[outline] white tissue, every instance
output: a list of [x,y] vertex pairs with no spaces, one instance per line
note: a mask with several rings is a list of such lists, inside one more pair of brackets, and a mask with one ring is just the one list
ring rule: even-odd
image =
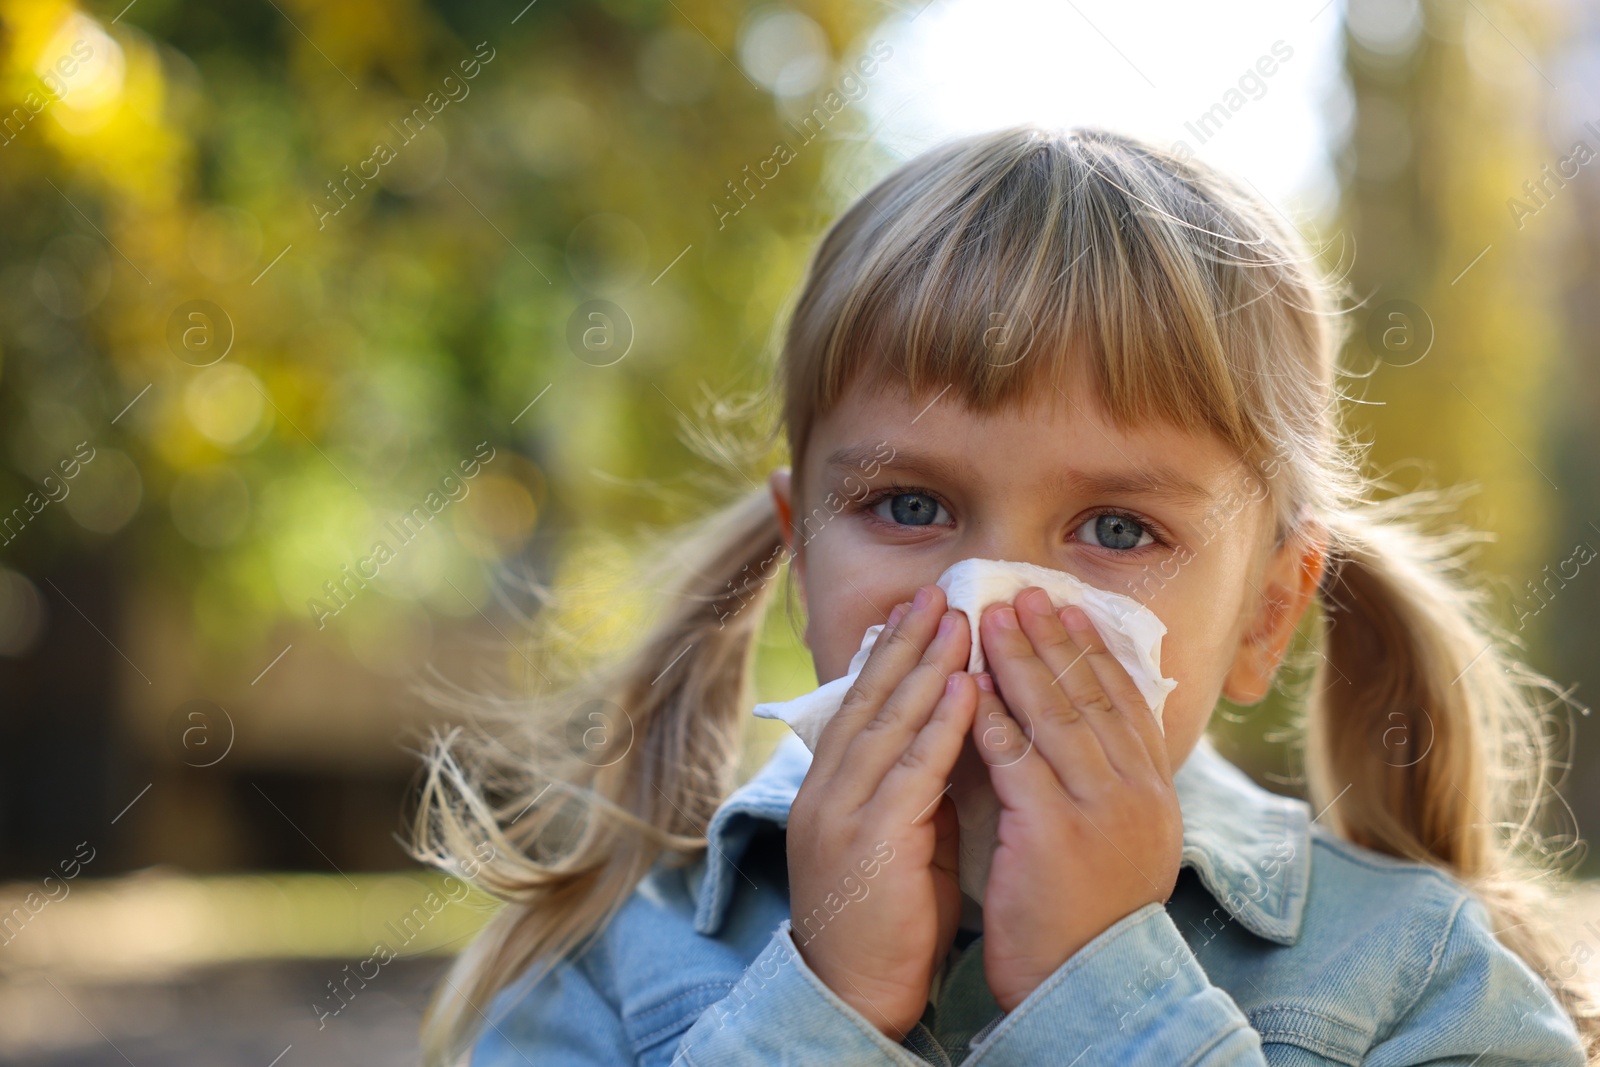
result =
[[[1068,573],[1025,563],[972,558],[955,563],[935,583],[945,591],[948,606],[967,615],[972,635],[972,647],[967,670],[974,673],[987,669],[979,635],[979,620],[982,610],[993,603],[1011,602],[1019,591],[1035,584],[1046,591],[1057,609],[1073,603],[1085,610],[1108,649],[1125,668],[1160,723],[1165,697],[1178,683],[1161,675],[1159,664],[1161,640],[1167,629],[1155,614],[1132,598],[1093,587]],[[786,721],[812,752],[826,724],[839,709],[844,696],[864,665],[884,623],[868,627],[845,675],[791,701],[756,704],[754,715]]]
[[[948,606],[967,615],[973,644],[967,669],[975,673],[987,669],[978,631],[981,611],[990,604],[1012,601],[1019,591],[1033,585],[1044,589],[1057,609],[1073,603],[1085,611],[1109,651],[1127,671],[1161,725],[1165,698],[1178,683],[1160,674],[1160,644],[1167,628],[1153,612],[1132,598],[1091,586],[1068,573],[1021,562],[970,558],[950,566],[935,583],[945,591]],[[825,725],[838,711],[846,693],[861,670],[884,624],[868,627],[845,675],[793,700],[756,704],[754,715],[785,721],[813,753]],[[956,798],[961,832],[960,882],[964,893],[982,903],[1000,804],[985,781],[980,792]]]

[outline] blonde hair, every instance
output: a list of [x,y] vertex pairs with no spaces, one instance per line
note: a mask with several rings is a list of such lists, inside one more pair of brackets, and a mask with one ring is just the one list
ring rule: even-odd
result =
[[[1319,536],[1329,552],[1319,591],[1326,621],[1305,707],[1309,799],[1339,835],[1374,850],[1443,867],[1482,898],[1504,943],[1546,977],[1591,1049],[1600,1044],[1600,1020],[1579,977],[1554,974],[1557,949],[1547,915],[1555,869],[1549,842],[1536,828],[1557,766],[1538,691],[1556,687],[1521,664],[1465,573],[1463,548],[1480,534],[1425,531],[1419,517],[1449,510],[1454,494],[1425,490],[1377,501],[1340,419],[1337,361],[1349,324],[1336,305],[1349,293],[1319,272],[1299,235],[1259,199],[1208,167],[1104,130],[1018,127],[947,142],[898,167],[837,220],[821,242],[791,316],[778,365],[782,420],[795,477],[795,530],[805,526],[801,473],[812,427],[852,386],[898,385],[917,393],[946,387],[980,412],[1021,401],[1044,380],[1086,382],[1115,424],[1132,428],[1151,419],[1222,438],[1265,482],[1279,538]],[[431,745],[412,847],[418,857],[457,872],[482,841],[496,846],[475,882],[506,903],[441,985],[424,1026],[427,1063],[445,1064],[468,1048],[486,999],[532,967],[539,978],[601,929],[655,862],[689,863],[703,851],[708,818],[734,784],[755,642],[784,540],[766,488],[746,493],[693,530],[668,557],[683,577],[662,616],[632,649],[571,688],[502,710],[497,729],[454,730]],[[550,730],[566,709],[609,700],[632,729],[625,754],[603,767],[572,753]]]

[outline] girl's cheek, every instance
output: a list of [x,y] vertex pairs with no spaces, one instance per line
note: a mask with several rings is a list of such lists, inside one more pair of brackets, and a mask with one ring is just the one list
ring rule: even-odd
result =
[[1174,551],[1140,564],[1105,559],[1087,552],[1078,554],[1071,563],[1064,567],[1081,580],[1098,588],[1126,596],[1155,612],[1171,628],[1167,615],[1184,612],[1187,601],[1193,598],[1193,570],[1192,555],[1186,556]]
[[1229,665],[1222,637],[1212,627],[1185,625],[1182,620],[1174,621],[1168,616],[1161,616],[1169,629],[1162,639],[1161,664],[1162,673],[1177,680],[1181,688],[1172,692],[1175,697],[1184,689],[1195,691],[1202,690],[1225,674]]
[[847,673],[850,661],[860,646],[862,634],[870,626],[885,619],[869,619],[850,609],[849,604],[828,595],[814,595],[809,598],[812,607],[808,618],[806,634],[820,683],[840,677]]
[[1163,675],[1175,679],[1178,685],[1168,696],[1163,709],[1162,724],[1171,749],[1184,745],[1183,752],[1204,730],[1221,696],[1233,659],[1232,628],[1212,625],[1177,625],[1165,617],[1169,631],[1163,636],[1160,667]]
[[1206,730],[1220,694],[1219,684],[1204,676],[1196,677],[1182,665],[1169,665],[1164,641],[1162,673],[1178,681],[1178,685],[1168,696],[1163,706],[1160,726],[1172,770],[1176,770]]

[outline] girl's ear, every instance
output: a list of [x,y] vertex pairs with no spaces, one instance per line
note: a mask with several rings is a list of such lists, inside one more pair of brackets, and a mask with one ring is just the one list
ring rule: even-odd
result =
[[1260,592],[1254,615],[1245,629],[1223,685],[1223,695],[1237,706],[1256,705],[1269,692],[1279,666],[1298,625],[1319,586],[1327,559],[1327,539],[1319,524],[1311,521],[1272,549],[1255,588]]
[[796,577],[800,579],[803,599],[804,561],[795,542],[793,519],[792,480],[790,467],[779,467],[769,474],[769,487],[773,497],[784,545],[791,558]]

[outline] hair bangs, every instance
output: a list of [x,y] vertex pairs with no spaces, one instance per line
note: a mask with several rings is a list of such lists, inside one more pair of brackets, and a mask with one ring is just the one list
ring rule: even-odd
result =
[[852,208],[819,250],[814,283],[796,312],[785,353],[788,425],[797,462],[814,419],[833,408],[851,386],[906,389],[913,397],[951,394],[983,413],[1056,392],[1077,405],[1083,386],[1113,422],[1128,427],[1160,420],[1192,433],[1215,433],[1246,457],[1254,453],[1264,434],[1251,420],[1250,388],[1269,352],[1276,303],[1261,298],[1260,237],[1237,219],[1226,220],[1197,183],[1174,180],[1141,149],[1103,132],[1017,137],[1014,131],[965,148],[954,164],[937,151],[890,176]]

